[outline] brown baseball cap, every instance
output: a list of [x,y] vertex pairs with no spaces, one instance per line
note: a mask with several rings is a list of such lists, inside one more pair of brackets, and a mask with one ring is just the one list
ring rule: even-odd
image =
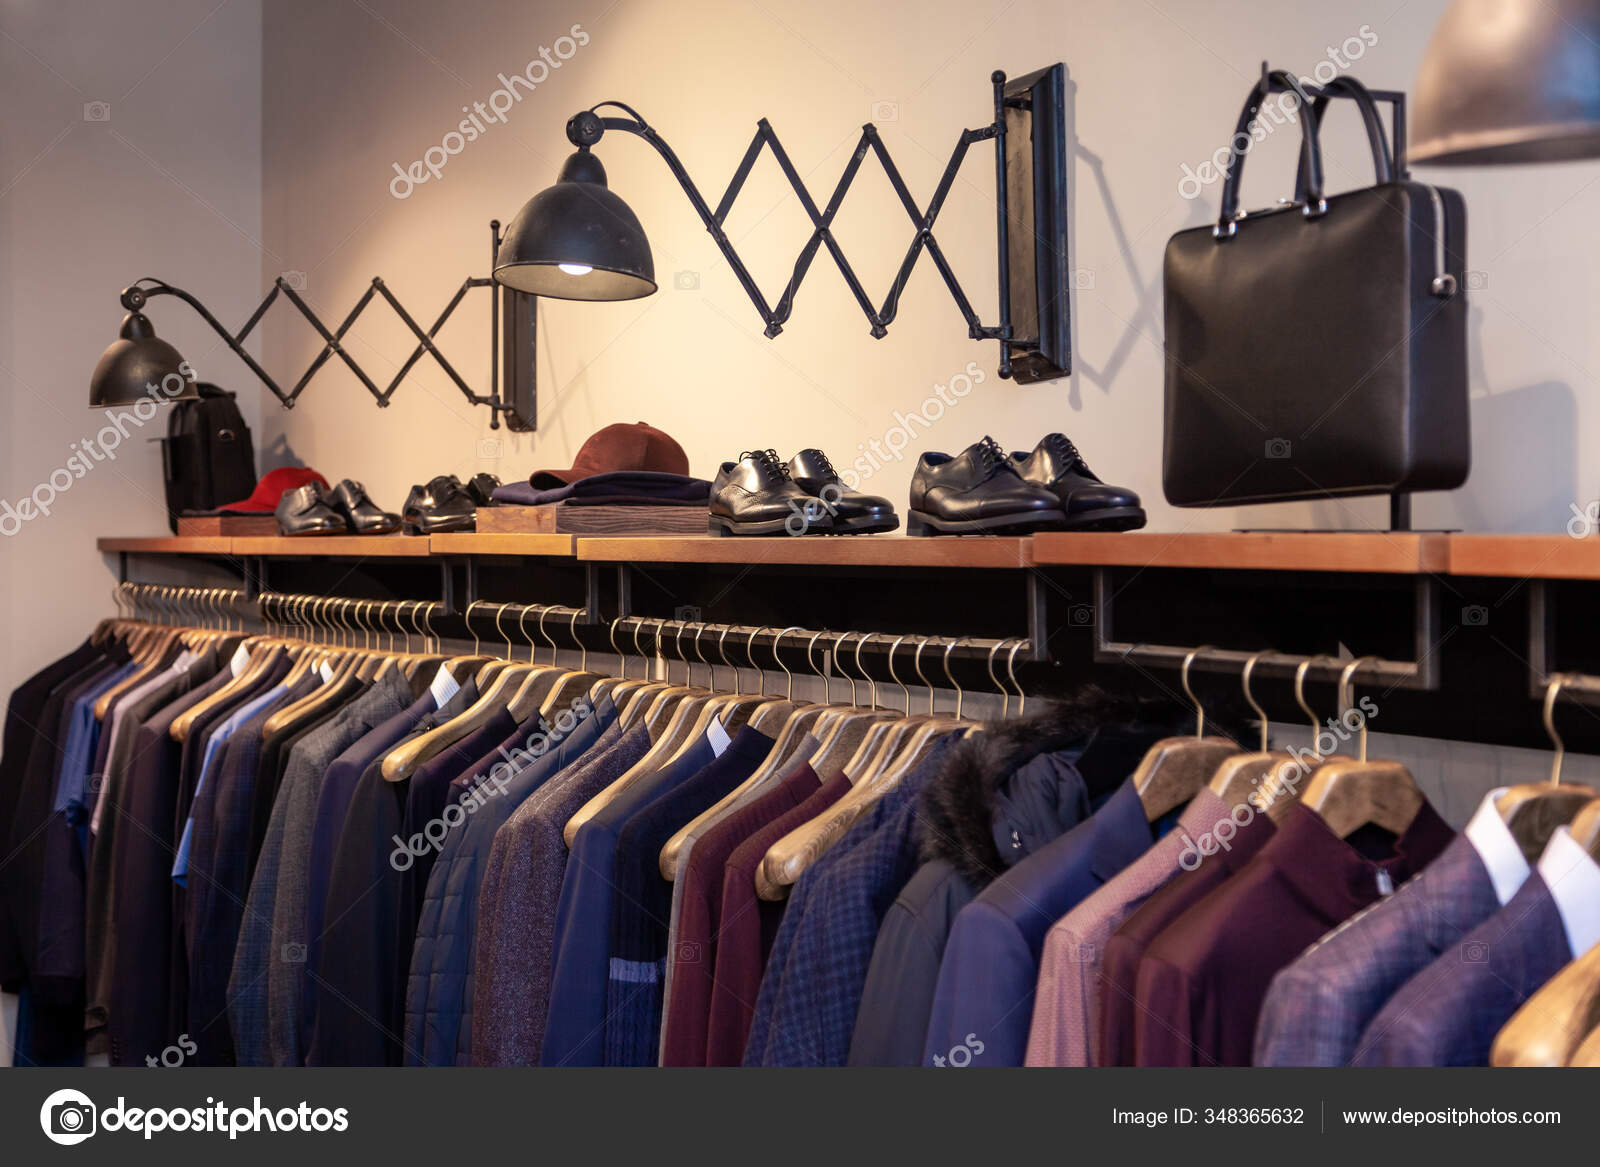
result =
[[595,475],[620,471],[643,471],[687,475],[689,471],[688,459],[682,447],[667,434],[643,422],[610,424],[590,436],[582,445],[569,469],[535,471],[528,480],[535,489],[551,489]]

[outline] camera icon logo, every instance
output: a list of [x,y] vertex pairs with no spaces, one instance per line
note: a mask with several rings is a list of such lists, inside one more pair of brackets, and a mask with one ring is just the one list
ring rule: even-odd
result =
[[307,958],[307,949],[305,943],[295,942],[289,942],[281,945],[281,959],[287,963],[304,963]]
[[1071,607],[1069,614],[1070,623],[1075,626],[1083,627],[1092,625],[1094,621],[1094,609],[1092,605],[1080,604]]
[[504,457],[504,444],[500,438],[482,438],[476,442],[476,455],[479,460],[496,460]]
[[702,945],[696,941],[680,941],[676,949],[676,962],[681,963],[699,963],[702,958]]
[[1487,963],[1489,956],[1489,947],[1486,943],[1479,941],[1468,941],[1463,943],[1460,950],[1462,962],[1469,964],[1480,964]]
[[1072,274],[1072,285],[1074,289],[1079,291],[1092,290],[1096,287],[1096,276],[1093,269],[1073,269]]
[[112,108],[110,103],[102,101],[85,102],[83,108],[83,120],[87,122],[110,122],[112,114]]
[[281,277],[286,285],[290,288],[297,291],[304,291],[307,285],[307,278],[305,272],[298,270],[292,270],[281,273]]
[[674,273],[673,282],[676,291],[697,291],[700,286],[700,276],[697,271],[689,270],[683,270]]
[[674,609],[674,620],[683,623],[696,623],[701,621],[701,608],[693,605],[680,605]]
[[1481,627],[1487,625],[1489,617],[1488,608],[1482,605],[1468,605],[1463,608],[1461,614],[1461,625],[1471,627]]
[[1265,444],[1265,458],[1279,460],[1289,459],[1292,455],[1292,443],[1286,439],[1276,438],[1268,440]]
[[61,1089],[48,1096],[41,1107],[40,1120],[44,1134],[53,1142],[62,1145],[76,1145],[94,1135],[97,1129],[97,1107],[87,1096],[75,1089]]
[[1466,271],[1465,276],[1465,285],[1470,290],[1481,290],[1487,288],[1489,284],[1488,273],[1483,271]]
[[899,118],[899,106],[897,101],[886,99],[881,99],[873,102],[871,109],[871,120],[875,123],[897,122]]

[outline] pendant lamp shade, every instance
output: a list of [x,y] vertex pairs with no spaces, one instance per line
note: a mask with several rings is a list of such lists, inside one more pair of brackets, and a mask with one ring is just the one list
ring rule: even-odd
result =
[[493,274],[495,281],[516,291],[562,299],[594,301],[628,300],[648,296],[657,290],[650,247],[639,220],[625,202],[607,188],[604,168],[586,147],[569,157],[556,184],[531,198],[511,222],[499,247]]
[[132,312],[123,319],[118,339],[102,354],[90,378],[90,408],[130,404],[148,396],[158,404],[196,398],[198,393],[192,371],[177,350],[169,343],[157,337],[149,319],[140,312]]
[[1442,165],[1471,165],[1561,161],[1600,156],[1600,0],[1454,0],[1435,30],[1414,86],[1412,162]]

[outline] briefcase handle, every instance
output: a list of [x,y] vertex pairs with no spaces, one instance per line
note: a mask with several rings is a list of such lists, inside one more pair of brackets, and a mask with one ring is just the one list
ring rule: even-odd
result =
[[1320,214],[1325,207],[1321,158],[1312,103],[1298,79],[1287,70],[1271,70],[1253,86],[1239,117],[1234,134],[1230,139],[1219,218],[1213,232],[1214,238],[1221,240],[1232,237],[1237,229],[1238,188],[1244,166],[1245,150],[1240,149],[1239,142],[1251,143],[1250,127],[1275,83],[1296,95],[1302,136],[1300,169],[1305,178],[1305,207],[1308,218]]
[[[1321,126],[1331,95],[1339,94],[1354,100],[1361,115],[1374,162],[1375,180],[1379,185],[1393,181],[1395,166],[1383,120],[1375,99],[1363,83],[1351,76],[1338,76],[1323,87],[1323,93],[1314,100],[1312,108],[1316,121],[1319,146]],[[1302,167],[1297,175],[1295,198],[1297,203],[1304,203],[1306,194],[1305,175]]]

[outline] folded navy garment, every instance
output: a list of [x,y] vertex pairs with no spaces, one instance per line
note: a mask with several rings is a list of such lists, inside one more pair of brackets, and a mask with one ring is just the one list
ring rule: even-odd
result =
[[505,505],[546,505],[560,503],[576,506],[593,505],[705,506],[708,502],[711,485],[707,480],[669,473],[642,471],[619,471],[590,476],[553,489],[537,489],[525,481],[505,484],[495,489],[492,496],[494,503]]

